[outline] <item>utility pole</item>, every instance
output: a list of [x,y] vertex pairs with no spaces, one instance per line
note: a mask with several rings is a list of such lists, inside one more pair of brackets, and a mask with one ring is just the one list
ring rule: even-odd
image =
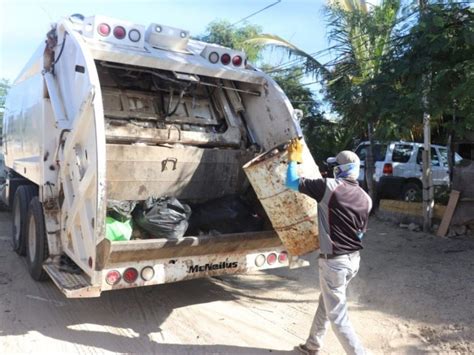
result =
[[[434,205],[434,196],[432,175],[431,154],[431,136],[430,115],[427,111],[429,106],[428,97],[431,76],[429,72],[422,76],[422,91],[423,89],[422,97],[423,115],[424,149],[422,155],[423,166],[422,169],[423,199],[423,232],[430,232]],[[426,0],[419,0],[420,12],[420,18],[423,18],[426,8]],[[431,68],[430,64],[428,67],[428,72]]]

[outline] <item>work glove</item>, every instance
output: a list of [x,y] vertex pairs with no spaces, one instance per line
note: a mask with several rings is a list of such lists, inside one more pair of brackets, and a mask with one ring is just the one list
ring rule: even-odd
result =
[[299,139],[295,138],[290,141],[290,142],[287,149],[288,155],[288,160],[290,161],[294,161],[298,163],[302,163],[303,145]]

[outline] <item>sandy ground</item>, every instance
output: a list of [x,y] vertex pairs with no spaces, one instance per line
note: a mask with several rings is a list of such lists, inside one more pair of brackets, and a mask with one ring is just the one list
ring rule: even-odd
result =
[[[146,288],[106,292],[98,299],[66,299],[50,281],[39,283],[32,281],[27,272],[25,261],[12,252],[10,245],[10,214],[0,212],[0,354],[19,353],[74,353],[85,354],[108,353],[208,354],[296,354],[293,347],[305,339],[314,314],[319,291],[315,254],[308,257],[313,266],[296,270],[281,269],[249,275],[197,280]],[[431,353],[462,354],[474,353],[474,238],[446,239],[400,229],[396,226],[372,219],[366,241],[366,248],[363,252],[360,272],[349,288],[351,319],[365,346],[374,354],[408,354]],[[344,353],[333,333],[329,330],[324,350],[324,354],[339,354]]]

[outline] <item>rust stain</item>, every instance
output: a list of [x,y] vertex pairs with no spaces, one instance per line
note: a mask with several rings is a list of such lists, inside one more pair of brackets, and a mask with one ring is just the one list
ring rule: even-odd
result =
[[[276,151],[272,149],[258,157],[244,166],[244,170],[276,232],[289,253],[296,256],[306,254],[315,250],[319,247],[317,219],[317,205],[316,201],[300,193],[287,189],[284,185],[287,167],[285,158],[286,150]],[[303,173],[307,170],[314,169],[314,161],[304,167]]]
[[146,189],[145,185],[141,185],[139,188],[138,193],[138,195],[142,195],[142,194],[146,193],[147,189]]

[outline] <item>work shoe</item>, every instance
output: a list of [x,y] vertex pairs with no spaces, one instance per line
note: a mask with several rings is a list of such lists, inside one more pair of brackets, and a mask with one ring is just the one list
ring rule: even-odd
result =
[[317,355],[319,354],[319,350],[312,350],[307,347],[306,344],[301,344],[296,348],[302,353],[308,355]]

